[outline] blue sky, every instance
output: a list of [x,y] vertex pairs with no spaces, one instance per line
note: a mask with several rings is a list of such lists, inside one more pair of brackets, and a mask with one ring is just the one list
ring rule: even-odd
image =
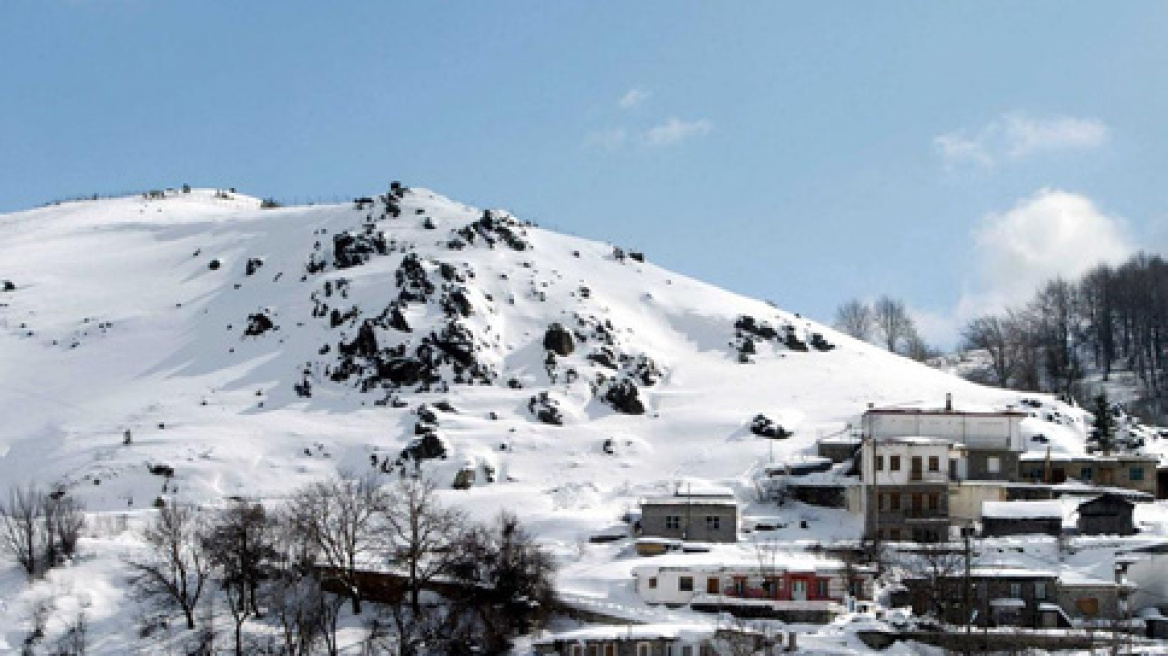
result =
[[505,208],[547,227],[640,249],[658,264],[826,321],[842,301],[888,293],[906,300],[933,341],[950,343],[963,318],[1025,299],[1038,281],[1055,274],[1074,275],[1100,259],[1117,260],[1138,249],[1160,251],[1168,240],[1168,4],[1161,2],[880,2],[797,3],[581,2],[170,2],[143,0],[6,0],[0,14],[0,212],[25,209],[59,197],[177,185],[222,186],[290,201],[366,195],[400,179],[476,205]]

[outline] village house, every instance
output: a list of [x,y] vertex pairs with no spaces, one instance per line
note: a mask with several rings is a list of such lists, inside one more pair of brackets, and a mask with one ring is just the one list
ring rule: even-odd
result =
[[982,524],[982,535],[986,537],[1002,537],[1018,535],[1038,534],[1056,536],[1062,533],[1065,512],[1063,502],[1059,500],[1047,501],[987,501],[982,504],[981,520]]
[[862,498],[862,509],[865,519],[865,535],[871,538],[896,541],[905,540],[929,542],[947,539],[949,531],[948,488],[951,446],[947,440],[926,437],[913,436],[909,437],[877,437],[866,441],[861,453],[861,477],[865,488]]
[[964,447],[964,457],[951,459],[948,472],[953,480],[1017,480],[1019,458],[1025,449],[1021,431],[1021,421],[1028,415],[1011,409],[995,412],[975,412],[954,410],[951,396],[947,395],[944,408],[933,409],[909,408],[871,408],[861,417],[864,436],[873,439],[904,437],[927,437],[939,439]]
[[1032,452],[1022,455],[1020,462],[1020,479],[1038,483],[1060,484],[1073,481],[1099,487],[1117,487],[1142,492],[1154,498],[1157,492],[1157,475],[1158,457],[1141,454],[1115,454],[1109,455],[1091,454],[1041,453]]
[[637,595],[647,603],[676,607],[688,605],[693,611],[726,612],[743,617],[769,617],[791,622],[825,623],[846,609],[849,600],[871,600],[874,575],[869,567],[847,564],[843,561],[804,554],[768,554],[757,559],[735,562],[724,559],[697,559],[691,556],[663,556],[648,564],[634,567]]
[[738,505],[732,491],[720,489],[696,491],[679,491],[671,496],[652,497],[642,500],[639,527],[640,535],[647,538],[659,538],[698,542],[735,543],[738,537]]
[[1114,493],[1106,493],[1078,505],[1077,511],[1078,515],[1077,526],[1080,535],[1109,535],[1128,536],[1136,533],[1133,517],[1135,505],[1132,501]]
[[1131,587],[1109,581],[1087,577],[1068,572],[1059,573],[1053,570],[1004,567],[975,567],[970,569],[969,608],[965,607],[965,577],[963,572],[944,576],[937,580],[921,577],[904,579],[908,599],[915,613],[923,615],[933,612],[939,600],[945,622],[959,625],[969,623],[975,626],[1042,628],[1064,628],[1094,625],[1117,617],[1120,610],[1119,599]]

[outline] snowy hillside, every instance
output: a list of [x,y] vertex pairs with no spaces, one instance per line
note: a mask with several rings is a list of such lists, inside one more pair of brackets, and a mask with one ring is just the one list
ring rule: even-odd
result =
[[[471,489],[444,491],[445,499],[484,518],[509,507],[561,554],[593,530],[612,525],[640,496],[665,490],[684,477],[728,484],[749,500],[751,475],[768,461],[813,450],[816,438],[842,431],[869,404],[939,405],[950,392],[961,409],[999,408],[1019,402],[1014,393],[984,388],[848,338],[812,321],[657,267],[639,254],[529,226],[504,211],[483,212],[421,189],[401,190],[360,202],[333,206],[261,209],[258,199],[209,191],[69,203],[0,217],[0,279],[13,283],[0,296],[0,482],[68,486],[93,512],[149,508],[157,496],[202,502],[237,496],[273,498],[331,472],[420,466],[448,489],[463,470],[475,472]],[[1079,430],[1027,419],[1063,448],[1078,449]],[[753,435],[749,423],[760,412],[794,434],[786,441]]]

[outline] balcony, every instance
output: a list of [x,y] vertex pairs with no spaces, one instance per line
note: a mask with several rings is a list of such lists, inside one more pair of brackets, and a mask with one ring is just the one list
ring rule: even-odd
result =
[[910,482],[931,483],[946,483],[950,480],[947,472],[937,471],[911,470],[908,478]]

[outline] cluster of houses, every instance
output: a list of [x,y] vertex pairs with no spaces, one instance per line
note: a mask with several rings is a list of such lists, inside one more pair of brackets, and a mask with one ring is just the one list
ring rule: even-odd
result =
[[[792,545],[789,551],[756,547],[756,552],[718,550],[716,545],[737,543],[743,528],[735,495],[730,489],[681,487],[674,494],[642,499],[635,523],[636,552],[645,562],[632,568],[635,594],[645,604],[799,623],[825,623],[849,609],[874,608],[877,567],[863,547],[891,542],[911,553],[914,545],[960,544],[954,539],[979,534],[984,537],[1093,535],[1130,536],[1138,532],[1132,515],[1137,504],[1165,496],[1156,484],[1166,478],[1156,457],[1139,454],[1065,454],[1040,448],[1029,452],[1020,424],[1028,415],[1022,411],[975,412],[955,410],[949,398],[937,409],[867,408],[858,434],[820,440],[817,455],[767,467],[764,474],[775,499],[792,497],[806,503],[845,509],[863,517],[863,541],[854,547],[812,552]],[[978,564],[941,574],[904,576],[885,602],[956,625],[1045,628],[1082,627],[1113,620],[1133,608],[1163,605],[1168,592],[1168,548],[1132,550],[1113,579],[1094,578],[1053,565],[1049,568]],[[616,629],[553,636],[537,644],[542,653],[585,656],[651,655],[697,656],[717,652],[710,631],[685,636],[668,627],[660,631],[644,626],[634,634]],[[1168,618],[1148,617],[1148,630],[1168,634]]]
[[819,455],[835,463],[852,463],[859,477],[810,478],[786,477],[797,498],[813,503],[826,498],[864,517],[865,537],[873,540],[927,542],[948,539],[955,531],[980,529],[985,536],[1028,534],[1131,535],[1136,531],[1132,517],[1135,504],[1168,495],[1168,490],[1158,490],[1159,458],[1142,454],[1080,454],[1052,453],[1050,449],[1027,450],[1020,426],[1027,414],[1013,409],[996,412],[956,411],[948,397],[944,407],[935,409],[869,407],[862,417],[860,434],[820,441]]

